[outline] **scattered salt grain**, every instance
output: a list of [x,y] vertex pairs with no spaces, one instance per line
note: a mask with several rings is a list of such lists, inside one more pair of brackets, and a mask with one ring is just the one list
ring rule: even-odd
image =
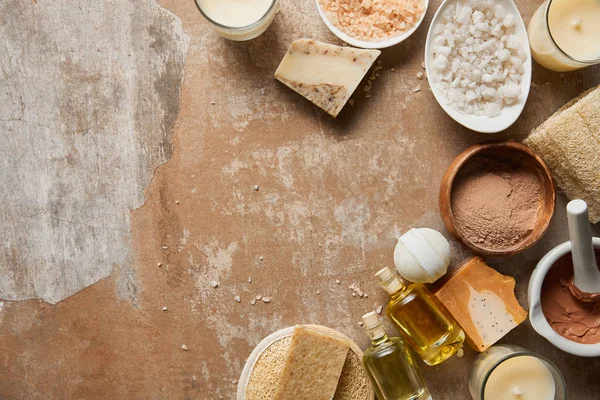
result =
[[257,300],[261,300],[262,296],[260,295],[258,295],[254,298]]
[[248,277],[248,283],[252,283],[252,278],[250,277]]
[[271,301],[271,297],[263,297],[262,300],[265,303],[270,303]]
[[213,280],[213,282],[212,280],[210,284],[213,288],[217,288],[219,285],[219,283],[218,282]]
[[252,188],[256,191],[259,191],[260,188],[259,185],[256,185]]
[[361,327],[365,324],[361,321],[357,323],[359,324],[358,325]]
[[420,92],[421,91],[421,87],[419,86],[418,86],[412,89],[413,94],[414,93]]
[[337,283],[335,284],[340,284],[340,280],[338,279],[337,278],[335,282]]
[[419,72],[416,74],[416,78],[420,80],[422,80],[424,76],[423,72]]
[[188,351],[188,347],[184,344],[182,344],[181,347],[182,350],[187,351]]
[[378,314],[382,314],[381,313],[383,309],[383,306],[379,305],[381,306],[378,306],[376,311],[377,311]]
[[253,307],[256,303],[256,299],[252,299],[250,302],[250,303]]
[[464,350],[462,347],[458,349],[456,354],[458,358],[462,358],[464,355]]
[[160,262],[158,262],[157,265],[158,267],[162,267],[162,263]]
[[236,297],[235,295],[234,300],[239,303],[240,301],[241,303],[241,299],[239,295],[237,296]]
[[162,309],[163,312],[167,312],[168,310],[169,309],[165,306],[163,306]]

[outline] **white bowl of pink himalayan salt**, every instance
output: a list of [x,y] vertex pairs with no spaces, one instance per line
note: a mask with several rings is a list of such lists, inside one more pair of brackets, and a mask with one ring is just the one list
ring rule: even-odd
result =
[[419,27],[425,16],[430,0],[316,0],[318,11],[324,22],[331,32],[343,41],[353,46],[368,49],[379,49],[393,46],[407,39]]

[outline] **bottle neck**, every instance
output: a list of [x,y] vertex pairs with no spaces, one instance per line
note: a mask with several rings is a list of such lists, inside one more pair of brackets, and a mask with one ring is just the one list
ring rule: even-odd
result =
[[383,324],[380,324],[368,329],[367,328],[367,333],[373,345],[378,345],[388,340],[388,337],[384,329]]
[[390,296],[395,297],[399,296],[401,294],[405,291],[406,287],[399,279],[397,276],[391,278],[384,283],[382,285],[384,289]]

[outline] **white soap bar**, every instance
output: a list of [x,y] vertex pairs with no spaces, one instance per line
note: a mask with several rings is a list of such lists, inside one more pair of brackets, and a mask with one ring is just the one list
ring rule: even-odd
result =
[[432,283],[438,279],[446,273],[451,260],[451,250],[450,245],[443,235],[435,230],[427,228],[421,228],[410,230],[400,237],[396,246],[394,253],[394,262],[399,274],[405,279],[412,282],[421,283]]
[[308,39],[300,39],[293,42],[284,57],[275,73],[274,77],[318,106],[334,117],[337,116],[381,52],[377,50],[367,50],[337,46]]

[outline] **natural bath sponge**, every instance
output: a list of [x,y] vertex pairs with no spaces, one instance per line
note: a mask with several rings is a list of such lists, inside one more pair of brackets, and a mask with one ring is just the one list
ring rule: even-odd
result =
[[582,199],[586,201],[589,207],[589,215],[592,223],[600,222],[600,85],[568,103],[545,122],[533,131],[524,143],[538,153],[548,165],[560,189],[566,194],[569,199]]
[[[246,400],[273,400],[278,383],[281,378],[292,338],[292,334],[276,340],[261,353],[250,372],[245,391],[245,397],[237,397]],[[356,344],[351,343],[341,374],[333,400],[374,400],[374,393],[366,372],[362,363],[362,352]],[[347,340],[347,338],[338,332],[322,326],[310,325],[310,328],[325,335],[332,336]]]
[[301,326],[296,326],[292,339],[281,379],[279,380],[275,394],[274,400],[331,400],[335,394],[350,345],[348,341],[320,333],[312,329]]
[[411,229],[399,238],[394,253],[394,260],[395,266],[399,274],[406,280],[417,283],[432,283],[438,279],[446,273],[451,260],[451,248],[449,243],[442,234],[435,230],[427,228],[420,228],[416,229]]

